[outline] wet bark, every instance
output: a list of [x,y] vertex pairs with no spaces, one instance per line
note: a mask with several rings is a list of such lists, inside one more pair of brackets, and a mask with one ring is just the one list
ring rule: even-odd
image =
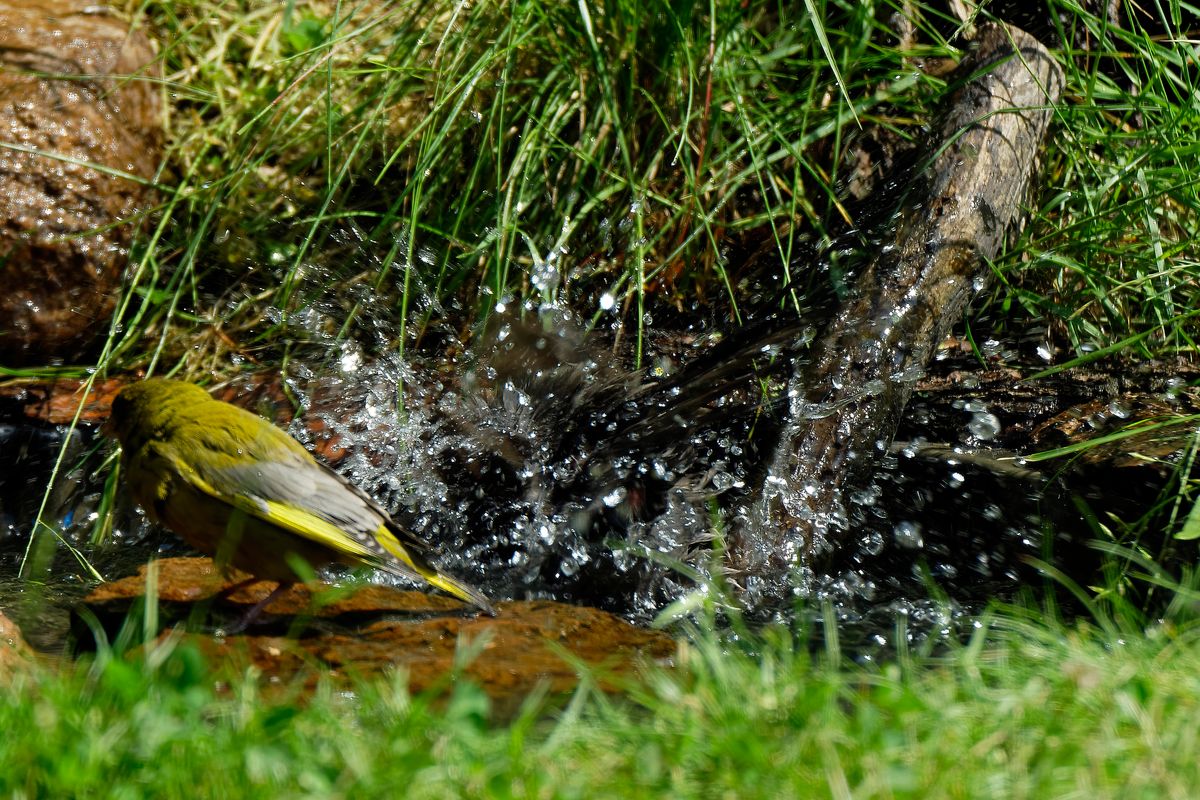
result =
[[953,92],[923,160],[878,253],[870,254],[842,305],[790,380],[788,421],[760,493],[733,531],[728,558],[733,573],[780,579],[798,566],[816,566],[846,538],[845,496],[888,449],[909,396],[936,349],[973,295],[987,285],[989,265],[1023,224],[1024,205],[1037,170],[1037,156],[1063,85],[1062,71],[1039,41],[1013,27],[981,25],[976,49],[959,70],[961,85]]

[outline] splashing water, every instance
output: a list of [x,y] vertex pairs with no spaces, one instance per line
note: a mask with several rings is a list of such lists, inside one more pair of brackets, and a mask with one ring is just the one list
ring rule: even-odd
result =
[[[446,568],[498,596],[576,600],[647,618],[692,585],[692,578],[709,574],[715,519],[708,506],[711,498],[736,495],[753,483],[758,442],[771,432],[770,410],[760,397],[714,396],[714,388],[735,389],[717,379],[746,377],[754,371],[739,363],[675,373],[656,380],[620,369],[609,355],[588,344],[579,323],[562,310],[546,309],[523,322],[514,315],[497,315],[480,336],[467,361],[449,373],[444,366],[386,356],[322,382],[310,392],[321,431],[351,453],[337,468],[381,501],[401,521],[447,554]],[[292,432],[314,445],[309,422],[295,422]],[[747,434],[755,423],[761,427],[757,437]]]
[[[385,354],[330,379],[315,391],[312,412],[351,454],[337,466],[443,554],[442,566],[497,597],[548,598],[592,604],[647,622],[670,602],[722,576],[721,539],[731,522],[767,524],[744,499],[764,478],[761,465],[779,433],[781,402],[777,395],[795,352],[774,344],[703,352],[659,379],[623,370],[610,354],[594,346],[573,316],[556,308],[529,309],[523,322],[511,311],[494,317],[454,366]],[[1020,584],[1019,558],[1041,552],[1040,487],[1017,482],[1014,490],[983,470],[925,450],[918,438],[888,455],[872,479],[850,493],[832,525],[856,532],[849,545],[817,569],[802,552],[762,554],[795,565],[787,572],[740,575],[731,584],[746,611],[760,619],[789,620],[799,602],[810,609],[829,604],[846,644],[864,652],[956,633],[995,592]],[[981,444],[993,434],[972,405],[963,426],[964,437]],[[1030,509],[1020,514],[1000,512],[997,497]],[[743,385],[750,375],[771,385],[774,395]],[[754,351],[761,359],[735,366],[728,357]],[[308,426],[295,423],[294,433],[312,439]]]

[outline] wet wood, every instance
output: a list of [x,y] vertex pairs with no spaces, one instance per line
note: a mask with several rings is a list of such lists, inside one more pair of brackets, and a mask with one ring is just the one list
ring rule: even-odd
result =
[[779,576],[804,563],[815,564],[847,535],[844,522],[845,496],[887,450],[913,386],[969,299],[987,285],[989,263],[1023,225],[1024,203],[1036,174],[1038,155],[1063,85],[1062,71],[1041,43],[1016,28],[994,25],[980,26],[977,48],[958,72],[962,85],[952,94],[923,164],[919,166],[885,243],[861,268],[850,294],[789,382],[789,422],[773,458],[762,492],[731,539],[730,565],[734,573]]
[[[1019,364],[983,370],[973,356],[965,353],[957,358],[939,360],[919,383],[896,435],[899,440],[917,439],[1006,451],[1028,456],[1091,442],[1091,446],[1054,461],[1049,468],[1060,471],[1069,457],[1077,467],[1085,465],[1109,470],[1134,465],[1159,467],[1165,474],[1175,470],[1171,462],[1151,463],[1147,456],[1173,456],[1189,448],[1195,426],[1186,421],[1200,412],[1200,366],[1182,361],[1142,360],[1121,356],[1031,379],[1038,369]],[[987,441],[969,442],[968,417],[978,409],[996,417],[996,433]],[[1102,443],[1096,440],[1140,426],[1142,433]]]

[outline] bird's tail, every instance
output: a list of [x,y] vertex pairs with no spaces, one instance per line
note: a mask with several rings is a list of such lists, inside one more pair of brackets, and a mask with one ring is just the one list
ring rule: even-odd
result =
[[496,610],[485,595],[477,589],[467,584],[432,570],[427,571],[418,567],[417,570],[423,579],[433,586],[477,607],[490,616],[496,616]]
[[484,594],[470,585],[439,572],[424,556],[430,547],[408,530],[389,519],[375,532],[375,538],[399,563],[381,564],[384,568],[409,577],[417,576],[435,587],[479,608],[490,616],[496,616],[496,610]]

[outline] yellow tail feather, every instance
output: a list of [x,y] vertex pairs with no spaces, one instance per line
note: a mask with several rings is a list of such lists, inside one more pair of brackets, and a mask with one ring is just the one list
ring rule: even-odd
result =
[[468,603],[475,605],[490,616],[496,616],[496,611],[487,598],[477,589],[448,577],[435,572],[417,569],[421,575],[428,583]]

